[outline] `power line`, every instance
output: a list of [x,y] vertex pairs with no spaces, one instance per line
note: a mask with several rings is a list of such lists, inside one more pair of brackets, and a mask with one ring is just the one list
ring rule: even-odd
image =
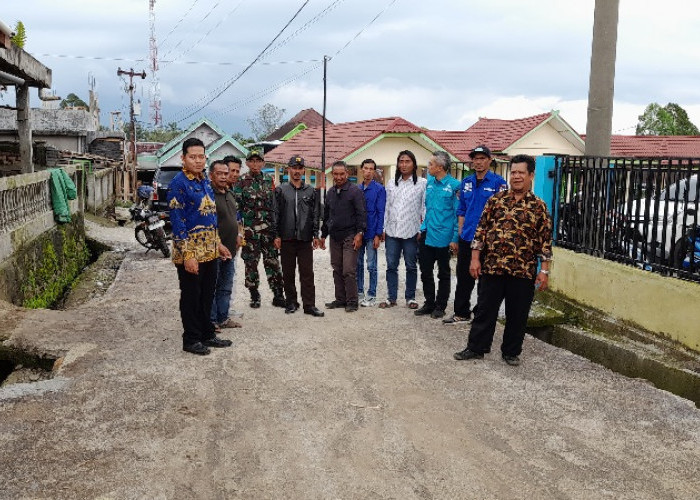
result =
[[332,56],[329,58],[332,59],[339,54],[344,50],[355,40],[368,28],[388,10],[397,0],[391,0],[382,11],[381,11],[366,25],[351,39],[340,49]]
[[165,43],[166,41],[169,37],[179,26],[182,22],[188,15],[194,7],[198,2],[200,0],[194,0],[193,4],[190,7],[176,23],[172,29],[166,34],[161,43]]
[[292,39],[309,28],[339,5],[343,0],[335,0],[328,6],[287,37],[272,47],[263,57],[267,57],[288,43]]
[[[287,37],[266,51],[262,54],[261,60],[267,57],[272,53],[287,44],[292,39],[310,27],[335,8],[342,0],[334,0],[331,4]],[[224,82],[193,102],[193,103],[185,107],[176,117],[188,112],[188,110],[196,108],[200,103],[205,101],[209,96],[213,95],[225,87],[229,82]],[[259,64],[267,64],[263,62],[259,62]],[[317,60],[312,61],[317,63]]]
[[[199,26],[202,22],[208,18],[211,13],[220,5],[220,0],[217,0],[213,7],[210,8],[207,12],[195,25],[191,27],[191,32],[196,32]],[[180,39],[176,45],[167,51],[166,56],[168,55],[178,48],[184,41],[184,39]]]
[[205,108],[215,100],[217,99],[237,81],[251,68],[274,43],[282,34],[286,29],[296,18],[311,0],[306,0],[287,23],[283,27],[267,46],[260,52],[252,62],[226,85],[226,86],[199,108],[181,119],[176,121],[178,123],[187,119]]
[[[126,62],[145,62],[150,60],[147,58],[135,58],[137,59],[128,58],[97,56],[59,54],[38,54],[35,56],[44,57],[76,59],[99,60]],[[199,61],[186,61],[166,60],[160,59],[157,61],[161,64],[203,65],[239,66],[243,66],[243,63],[237,62],[221,62]],[[295,64],[313,62],[318,62],[321,60],[315,59],[301,60],[277,61],[267,62],[261,61],[257,63],[260,65],[272,65]]]
[[[214,112],[212,116],[215,116],[227,113],[260,99],[292,83],[321,66],[322,61],[318,61],[319,64],[316,64],[305,71],[290,78],[241,100],[235,102],[223,109]],[[380,12],[351,39],[334,55],[337,56],[340,52],[346,48],[366,30],[370,26],[394,4],[396,0],[393,0]]]
[[[197,46],[211,34],[215,30],[224,22],[228,19],[228,17],[232,14],[243,4],[244,0],[241,0],[235,7],[224,16],[220,18],[218,22],[213,26],[198,40],[194,44],[190,45],[187,49],[178,56],[172,59],[176,60],[181,57],[188,53]],[[167,55],[174,50],[177,46],[170,51]]]
[[267,88],[238,101],[235,102],[223,109],[215,111],[211,116],[216,116],[228,113],[232,111],[264,97],[290,84],[315,70],[320,67],[323,61],[313,61],[318,64],[315,64],[305,71]]
[[[319,62],[309,69],[262,91],[256,93],[246,98],[235,102],[224,109],[214,112],[212,116],[227,113],[246,105],[274,92],[292,83],[321,66],[321,61],[310,60],[309,62]],[[382,10],[353,37],[336,52],[333,57],[337,56],[343,51],[366,30],[380,18],[397,0],[391,0]],[[195,113],[193,113],[184,118],[178,121],[178,122],[190,117]],[[279,44],[275,47],[281,46]],[[329,7],[333,6],[336,2]]]

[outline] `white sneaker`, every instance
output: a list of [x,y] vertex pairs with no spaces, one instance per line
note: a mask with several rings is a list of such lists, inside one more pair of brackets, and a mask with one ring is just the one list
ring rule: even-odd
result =
[[360,302],[364,300],[365,298],[365,294],[363,292],[359,292],[358,295],[358,302]]
[[360,302],[360,306],[365,307],[372,307],[376,306],[376,298],[374,297],[368,297],[366,298]]

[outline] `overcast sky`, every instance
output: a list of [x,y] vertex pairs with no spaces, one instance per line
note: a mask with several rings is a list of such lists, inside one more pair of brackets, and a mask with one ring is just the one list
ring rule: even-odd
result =
[[[508,119],[527,116],[556,109],[580,133],[585,133],[594,0],[310,0],[263,57],[235,82],[236,77],[265,49],[305,2],[301,0],[155,0],[155,23],[160,63],[159,78],[163,120],[183,128],[205,115],[229,132],[250,133],[246,120],[267,102],[286,110],[285,119],[310,106],[321,112],[323,104],[322,56],[329,55],[327,115],[333,123],[399,115],[418,125],[434,129],[458,130],[467,128],[480,117]],[[102,111],[102,124],[109,124],[109,111],[120,111],[128,118],[127,80],[117,76],[117,68],[147,71],[147,80],[137,79],[136,95],[142,104],[141,121],[148,123],[151,80],[149,61],[149,0],[4,0],[0,20],[11,26],[21,19],[27,30],[26,50],[53,70],[53,90],[63,98],[71,91],[87,101],[90,81],[94,81]],[[686,109],[695,125],[700,125],[700,4],[687,0],[620,0],[613,133],[633,134],[637,119],[649,102],[676,102]],[[0,104],[15,104],[13,87],[0,97]],[[33,106],[40,104],[33,91]]]

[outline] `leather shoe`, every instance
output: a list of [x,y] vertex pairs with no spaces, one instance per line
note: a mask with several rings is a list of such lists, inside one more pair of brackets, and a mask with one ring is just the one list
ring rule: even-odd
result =
[[202,342],[205,346],[217,348],[221,348],[228,347],[232,345],[232,341],[227,339],[223,339],[215,336]]
[[483,359],[484,355],[481,353],[477,353],[466,348],[464,350],[456,353],[453,356],[455,360],[462,360],[479,359]]
[[335,300],[334,301],[327,303],[325,303],[325,307],[328,309],[346,308],[346,303]]
[[272,301],[272,305],[275,307],[280,307],[285,308],[287,304],[285,299],[283,295],[275,295]]
[[433,312],[433,308],[428,306],[429,305],[425,304],[422,307],[414,311],[414,314],[417,316],[429,315]]
[[297,303],[288,303],[285,309],[285,313],[287,314],[291,314],[295,312],[299,309],[299,304]]
[[442,309],[434,309],[431,313],[431,318],[436,319],[438,319],[444,316],[445,315],[445,311]]
[[354,312],[358,311],[358,305],[356,304],[347,304],[345,308],[345,311],[348,312]]
[[502,358],[505,362],[507,364],[511,366],[519,366],[521,362],[519,357],[517,356],[511,356],[503,355],[502,353]]
[[322,317],[324,316],[324,312],[320,310],[316,307],[312,307],[304,308],[304,314],[313,315],[311,316],[318,317]]
[[198,355],[206,355],[210,354],[210,349],[204,345],[200,342],[195,342],[197,343],[187,345],[183,345],[183,351],[191,353]]
[[251,295],[250,307],[253,308],[260,308],[261,304],[261,298],[258,290],[256,289],[251,289],[250,293]]

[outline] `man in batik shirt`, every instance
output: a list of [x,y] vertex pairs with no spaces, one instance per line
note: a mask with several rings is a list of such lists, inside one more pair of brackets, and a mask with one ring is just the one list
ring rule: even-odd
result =
[[229,347],[232,341],[216,337],[210,318],[217,274],[217,258],[231,259],[231,252],[221,244],[217,230],[216,204],[211,186],[204,173],[206,162],[205,150],[202,141],[196,138],[190,138],[183,143],[182,150],[183,171],[177,174],[170,183],[167,198],[170,210],[170,216],[173,232],[173,244],[172,259],[177,269],[180,288],[180,310],[183,327],[183,350],[198,355],[206,355],[210,353],[209,347]]
[[[505,298],[506,320],[501,351],[503,361],[512,366],[519,365],[527,320],[535,289],[543,290],[547,288],[549,271],[552,255],[551,245],[552,225],[545,202],[531,192],[535,168],[535,159],[527,155],[516,155],[511,159],[510,189],[495,194],[486,204],[473,240],[470,272],[473,278],[482,280],[475,316],[471,326],[467,347],[453,356],[458,360],[481,359],[490,351],[500,306]],[[538,272],[538,261],[542,264]]]

